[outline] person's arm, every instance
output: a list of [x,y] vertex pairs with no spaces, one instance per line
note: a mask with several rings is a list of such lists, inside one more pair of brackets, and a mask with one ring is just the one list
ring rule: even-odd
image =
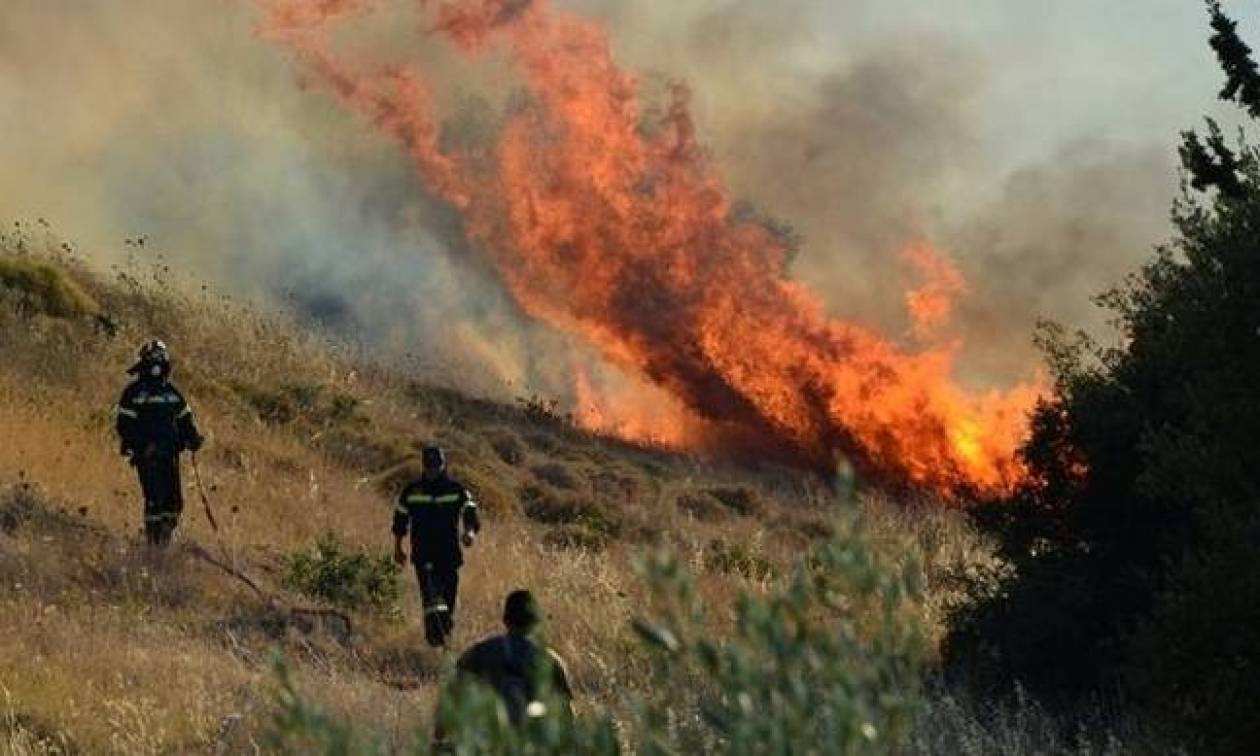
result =
[[401,565],[405,564],[407,560],[407,555],[402,544],[410,529],[410,510],[406,502],[408,488],[404,488],[396,500],[392,526],[392,533],[394,537],[394,560]]
[[115,409],[116,420],[115,428],[120,444],[120,453],[127,455],[135,453],[138,449],[138,426],[139,414],[133,399],[134,393],[129,386],[123,392]]
[[181,447],[195,453],[202,447],[204,440],[196,426],[194,417],[190,407],[184,397],[177,390],[175,392],[179,399],[178,407],[175,421],[179,440]]
[[553,691],[563,700],[569,717],[573,717],[573,693],[569,683],[566,667],[561,657],[549,648],[548,655],[550,661]]
[[461,514],[463,526],[463,541],[465,546],[471,546],[481,528],[478,506],[470,491],[465,488],[463,505]]

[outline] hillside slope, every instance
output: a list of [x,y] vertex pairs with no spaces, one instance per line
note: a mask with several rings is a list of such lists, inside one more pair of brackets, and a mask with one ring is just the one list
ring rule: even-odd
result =
[[[637,553],[667,548],[696,574],[701,595],[721,626],[736,595],[773,588],[807,547],[829,536],[838,510],[831,491],[812,477],[778,469],[753,470],[635,447],[581,433],[541,399],[502,404],[474,398],[380,365],[286,321],[203,292],[186,294],[159,268],[94,272],[43,226],[18,225],[0,236],[0,730],[0,751],[126,753],[249,751],[263,737],[272,710],[270,652],[277,648],[288,658],[297,683],[312,701],[402,747],[430,718],[442,659],[424,646],[412,577],[401,574],[402,612],[321,612],[319,602],[284,588],[287,560],[331,530],[346,549],[387,554],[391,494],[415,469],[419,446],[434,441],[449,449],[452,471],[473,489],[485,510],[486,529],[465,570],[456,647],[495,630],[504,593],[523,585],[536,591],[549,614],[549,636],[568,661],[583,709],[616,712],[646,682],[648,659],[636,649],[630,623],[644,596],[631,566]],[[186,512],[173,549],[156,554],[143,547],[137,486],[113,439],[111,410],[138,343],[160,337],[172,347],[176,380],[189,397],[210,440],[199,456],[200,471],[222,529],[211,532],[186,464]],[[935,633],[948,572],[984,558],[974,538],[948,513],[897,510],[870,500],[861,502],[873,542],[895,561],[914,556],[929,594],[920,612]]]

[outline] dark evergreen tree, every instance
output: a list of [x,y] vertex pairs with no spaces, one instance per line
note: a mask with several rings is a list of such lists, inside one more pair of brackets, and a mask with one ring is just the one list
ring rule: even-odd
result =
[[[1067,704],[1088,693],[1118,691],[1177,726],[1188,742],[1216,752],[1239,752],[1260,741],[1260,419],[1260,166],[1257,151],[1242,141],[1233,149],[1210,120],[1206,138],[1188,131],[1180,151],[1189,185],[1173,211],[1177,236],[1131,279],[1100,298],[1123,329],[1123,347],[1101,350],[1083,335],[1070,338],[1058,326],[1045,326],[1040,336],[1056,379],[1054,395],[1035,412],[1031,439],[1023,451],[1034,477],[1014,498],[979,508],[978,520],[997,536],[1010,569],[994,587],[958,614],[947,651],[952,664],[983,684],[1019,681],[1051,703]],[[1216,2],[1210,2],[1211,43],[1228,78],[1221,95],[1260,118],[1260,73],[1237,29]]]

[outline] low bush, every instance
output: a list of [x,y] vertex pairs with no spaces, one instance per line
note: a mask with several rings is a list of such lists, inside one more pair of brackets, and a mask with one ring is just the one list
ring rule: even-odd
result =
[[373,554],[347,547],[330,531],[323,534],[312,547],[289,555],[286,559],[283,580],[285,587],[311,597],[345,609],[366,609],[391,614],[400,613],[400,590],[396,578],[400,568],[387,556]]
[[545,398],[536,394],[526,397],[518,397],[516,401],[518,408],[527,420],[534,424],[546,426],[570,426],[573,421],[572,415],[561,411],[559,400],[552,398]]
[[580,525],[592,532],[614,538],[622,532],[624,523],[622,517],[617,513],[583,497],[535,485],[526,485],[521,488],[520,495],[522,510],[527,517],[541,523],[553,525]]
[[610,540],[607,534],[601,533],[581,524],[568,524],[554,527],[545,533],[542,540],[544,544],[554,549],[598,552],[604,550],[608,545]]
[[488,434],[488,440],[491,448],[499,459],[511,466],[519,466],[524,462],[526,455],[526,449],[519,436],[508,428],[496,429]]
[[569,467],[559,462],[548,462],[533,466],[530,470],[538,480],[559,489],[568,490],[575,490],[578,486],[578,479]]
[[713,572],[730,575],[737,575],[753,581],[764,581],[774,576],[775,568],[771,562],[744,543],[730,542],[720,538],[712,540],[705,551],[703,560],[705,568]]
[[343,393],[326,391],[322,386],[312,383],[295,383],[269,388],[239,382],[232,384],[232,389],[254,410],[260,420],[270,425],[284,425],[300,420],[315,426],[324,427],[359,423],[361,419],[357,414],[359,403],[355,397]]
[[764,511],[765,506],[761,496],[754,490],[745,486],[736,486],[732,487],[713,487],[705,491],[729,510],[741,516],[757,516]]
[[34,260],[19,256],[5,255],[0,257],[0,289],[8,290],[16,296],[20,309],[56,317],[67,318],[90,316],[99,312],[99,306],[89,294],[63,269],[43,260]]
[[708,493],[700,491],[686,491],[677,495],[676,502],[677,507],[698,520],[706,522],[718,521],[730,515],[728,511],[715,497]]

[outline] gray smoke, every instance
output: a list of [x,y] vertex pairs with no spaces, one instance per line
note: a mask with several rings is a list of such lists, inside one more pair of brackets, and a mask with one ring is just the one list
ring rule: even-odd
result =
[[[1216,90],[1198,9],[1155,0],[1166,12],[1129,19],[1134,35],[1116,44],[1103,25],[1115,10],[1081,0],[1047,17],[992,0],[949,0],[939,6],[901,0],[883,3],[568,0],[568,5],[606,19],[619,58],[646,76],[687,81],[693,90],[700,132],[737,196],[792,225],[805,241],[794,267],[836,314],[904,334],[901,293],[908,274],[896,257],[906,242],[925,239],[953,255],[973,286],[955,328],[969,343],[965,373],[980,384],[1025,377],[1035,362],[1028,335],[1039,316],[1097,325],[1088,297],[1116,281],[1168,233],[1166,214],[1175,179],[1169,160],[1177,128],[1192,124]],[[8,0],[0,21],[0,216],[48,219],[105,264],[123,257],[122,239],[147,233],[172,261],[239,294],[282,303],[367,343],[451,370],[492,390],[559,392],[569,387],[568,365],[594,359],[571,341],[526,320],[464,242],[457,217],[426,193],[397,146],[318,93],[297,86],[290,59],[252,34],[253,5],[219,0]],[[493,62],[469,73],[415,31],[411,0],[399,0],[374,27],[347,41],[362,58],[408,56],[446,80],[502,90]],[[1123,111],[1115,103],[1122,90],[1134,95]],[[458,112],[479,107],[471,99],[451,105]],[[1147,83],[1161,71],[1166,91]]]

